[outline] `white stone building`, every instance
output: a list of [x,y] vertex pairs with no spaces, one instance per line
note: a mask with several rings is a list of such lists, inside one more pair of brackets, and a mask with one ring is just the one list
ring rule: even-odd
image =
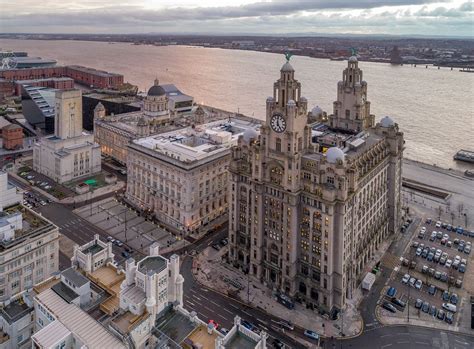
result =
[[0,213],[4,208],[21,202],[23,197],[22,193],[18,189],[18,188],[8,183],[8,174],[5,172],[0,170]]
[[[401,222],[400,211],[401,168],[404,145],[403,136],[397,125],[388,116],[375,126],[367,100],[367,83],[363,81],[356,57],[351,57],[338,85],[337,100],[334,104],[334,113],[327,118],[318,107],[308,116],[306,98],[301,96],[301,84],[294,78],[295,71],[288,61],[282,66],[280,79],[275,83],[273,96],[267,99],[266,124],[261,127],[260,134],[246,139],[242,137],[233,149],[230,166],[229,257],[235,266],[247,271],[268,286],[293,299],[299,299],[309,305],[334,315],[343,308],[357,286],[363,269],[384,240],[397,231]],[[309,123],[309,116],[320,121],[314,125]]]
[[184,234],[194,231],[220,217],[227,211],[228,165],[230,154],[230,148],[237,143],[238,137],[247,131],[253,133],[260,126],[257,121],[233,118],[185,128],[176,131],[143,138],[133,141],[129,147],[129,151],[127,167],[128,171],[126,197],[128,201],[141,210],[154,216],[169,227]]
[[94,142],[94,136],[83,131],[82,126],[82,99],[80,90],[64,90],[56,92],[55,123],[55,131],[54,135],[45,137],[33,146],[33,166],[34,170],[49,177],[59,183],[64,183],[79,178],[93,175],[101,171],[101,159],[100,148],[98,144]]
[[[42,281],[58,271],[58,227],[35,212],[20,205],[21,195],[16,197],[8,193],[16,188],[6,187],[0,188],[0,198],[9,197],[9,201],[0,205],[0,302],[8,301],[12,297],[37,283]],[[7,173],[0,173],[0,184],[6,177]]]

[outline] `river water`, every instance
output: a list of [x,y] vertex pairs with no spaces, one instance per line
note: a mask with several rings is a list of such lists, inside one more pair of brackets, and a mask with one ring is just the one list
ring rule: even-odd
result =
[[[111,44],[99,42],[23,40],[0,40],[0,47],[6,50],[23,50],[34,56],[57,59],[59,64],[78,64],[123,74],[126,81],[138,85],[140,90],[145,91],[153,84],[153,80],[158,77],[161,83],[173,83],[185,93],[192,95],[197,102],[259,118],[264,118],[266,97],[272,95],[273,82],[279,78],[279,70],[285,59],[283,55],[277,54],[248,51],[179,46],[160,47],[119,43]],[[448,168],[466,169],[474,166],[453,161],[453,156],[460,148],[474,150],[474,74],[464,73],[446,68],[401,66],[378,63],[360,62],[359,66],[363,71],[363,78],[368,82],[368,99],[371,103],[371,112],[376,115],[376,121],[389,114],[399,125],[405,135],[406,143],[405,157]],[[330,114],[335,99],[337,82],[342,79],[342,72],[348,62],[293,56],[291,62],[296,71],[296,77],[302,84],[302,95],[308,98],[310,108],[317,105]]]

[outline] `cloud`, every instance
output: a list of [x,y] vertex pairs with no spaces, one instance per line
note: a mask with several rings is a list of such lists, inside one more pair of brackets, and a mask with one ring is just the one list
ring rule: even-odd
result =
[[[343,32],[366,33],[414,34],[453,33],[457,35],[468,35],[472,32],[466,24],[471,18],[472,2],[449,4],[448,8],[439,5],[447,2],[440,0],[312,0],[300,1],[276,0],[269,2],[262,1],[238,6],[192,7],[177,6],[154,9],[144,8],[143,2],[136,0],[128,0],[124,6],[108,1],[84,0],[73,4],[69,1],[64,0],[59,8],[51,5],[57,0],[45,0],[41,2],[26,0],[32,7],[23,6],[16,11],[1,11],[0,16],[0,32],[89,33],[145,33],[150,32],[173,33],[290,33]],[[447,30],[441,29],[442,25],[446,26]]]

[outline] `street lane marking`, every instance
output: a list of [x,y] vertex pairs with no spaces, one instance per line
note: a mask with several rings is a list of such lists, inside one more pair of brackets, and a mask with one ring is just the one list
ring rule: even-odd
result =
[[392,344],[388,344],[381,346],[382,349],[388,347],[392,346]]
[[221,309],[227,312],[231,315],[234,315],[234,313],[230,311],[225,308],[223,308]]
[[195,305],[195,304],[187,300],[185,301],[190,305],[194,307]]

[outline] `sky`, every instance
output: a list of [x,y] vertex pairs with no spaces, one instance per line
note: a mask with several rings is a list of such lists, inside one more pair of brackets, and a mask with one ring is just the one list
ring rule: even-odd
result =
[[84,33],[125,34],[129,33],[202,34],[347,34],[432,35],[474,37],[474,8],[472,0],[265,0],[258,1],[252,0],[40,0],[0,0],[0,33]]

